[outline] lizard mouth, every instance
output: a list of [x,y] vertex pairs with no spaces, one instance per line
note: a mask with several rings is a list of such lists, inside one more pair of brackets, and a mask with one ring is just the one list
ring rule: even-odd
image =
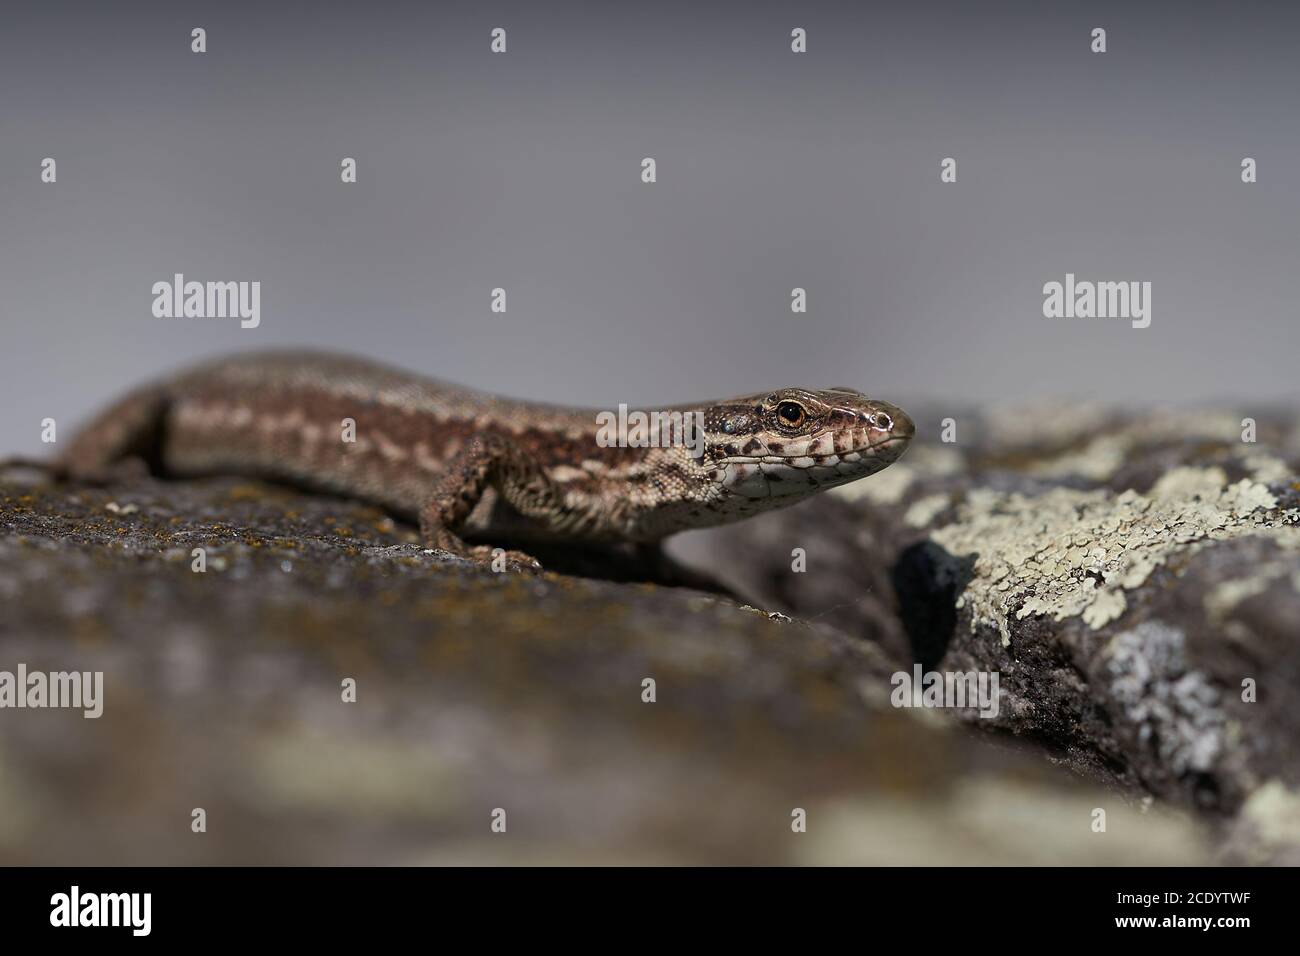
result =
[[872,444],[871,448],[876,449],[880,449],[900,447],[906,447],[911,442],[911,436],[905,435],[892,435]]
[[801,455],[775,454],[726,457],[718,462],[720,483],[732,492],[748,498],[776,499],[809,494],[813,491],[836,486],[874,474],[896,461],[909,445],[911,435],[893,434],[878,437],[874,440],[846,442],[844,436],[836,436],[837,440],[813,453]]
[[839,442],[827,443],[826,447],[810,449],[805,454],[773,453],[754,455],[733,455],[720,459],[719,465],[783,465],[795,469],[804,470],[817,467],[833,467],[839,464],[877,461],[888,456],[886,463],[894,461],[910,443],[912,435],[894,434],[850,444],[840,449]]

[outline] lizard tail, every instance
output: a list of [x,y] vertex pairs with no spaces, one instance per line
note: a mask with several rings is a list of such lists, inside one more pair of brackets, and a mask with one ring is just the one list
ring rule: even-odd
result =
[[20,456],[10,456],[0,459],[0,474],[13,470],[21,470],[38,471],[57,481],[64,480],[70,476],[66,467],[59,459],[39,459]]
[[153,472],[160,469],[165,412],[170,399],[162,387],[153,384],[130,392],[82,427],[74,436],[68,447],[56,459],[53,468],[65,476],[80,480],[94,481],[109,473],[114,465],[133,457],[142,459]]

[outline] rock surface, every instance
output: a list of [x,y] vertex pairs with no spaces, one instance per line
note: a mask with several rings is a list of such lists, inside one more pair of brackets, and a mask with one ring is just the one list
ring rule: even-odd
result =
[[[824,621],[876,644],[900,667],[916,660],[941,672],[997,671],[1004,699],[996,719],[979,720],[969,711],[951,711],[986,730],[1034,741],[1052,758],[1096,783],[1193,812],[1212,826],[1219,856],[1237,862],[1300,863],[1300,476],[1300,422],[1281,414],[1260,414],[1252,432],[1244,414],[1159,412],[1139,417],[1079,406],[949,416],[951,443],[927,442],[878,477],[841,488],[829,505],[817,502],[775,515],[766,525],[739,525],[681,548],[684,556],[730,570],[729,584],[753,600],[803,619]],[[807,572],[791,574],[791,553],[805,548]],[[921,417],[935,436],[945,431],[942,414]],[[725,556],[748,554],[742,567]]]
[[[899,509],[833,499],[804,514],[824,540],[810,547],[811,560],[843,565],[820,582],[821,598],[851,605],[854,616],[795,622],[687,589],[546,575],[493,574],[419,547],[413,531],[364,506],[231,480],[174,483],[143,479],[103,489],[0,482],[0,671],[103,671],[102,717],[70,709],[0,709],[0,864],[383,863],[1197,863],[1223,858],[1194,802],[1152,807],[1141,799],[1138,770],[1163,766],[1169,779],[1140,777],[1151,793],[1180,793],[1188,773],[1219,781],[1218,804],[1258,808],[1235,816],[1245,841],[1260,828],[1285,843],[1290,780],[1254,789],[1224,770],[1230,760],[1260,771],[1289,757],[1294,741],[1254,739],[1250,756],[1231,758],[1231,710],[1206,699],[1234,670],[1203,671],[1201,636],[1176,618],[1140,626],[1130,611],[1108,624],[1123,651],[1098,655],[1092,631],[1016,620],[1005,646],[971,594],[946,652],[1017,668],[1016,675],[1059,682],[1004,712],[1006,734],[980,733],[943,712],[890,706],[890,680],[915,621],[902,614],[880,534]],[[1271,620],[1263,597],[1290,586],[1286,546],[1259,533],[1225,542],[1277,562],[1265,581],[1222,596],[1223,619],[1254,629]],[[1274,707],[1272,647],[1248,640],[1232,645],[1266,688],[1257,707]],[[1100,674],[1095,711],[1118,721],[1105,741],[1068,721]],[[1044,758],[1043,743],[1081,751],[1076,766],[1107,768],[1087,781]],[[777,541],[791,514],[743,533]],[[909,566],[915,587],[954,588]],[[1216,575],[1224,556],[1206,549],[1204,575]],[[1145,666],[1159,671],[1160,692],[1148,695]],[[1204,674],[1205,686],[1178,684],[1189,673]],[[1217,749],[1201,743],[1208,727],[1220,735]],[[192,828],[199,808],[207,830]]]

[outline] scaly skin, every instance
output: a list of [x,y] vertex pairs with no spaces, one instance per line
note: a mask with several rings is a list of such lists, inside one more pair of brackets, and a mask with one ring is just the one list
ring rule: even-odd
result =
[[[461,538],[653,543],[675,532],[735,521],[874,473],[899,458],[914,434],[914,425],[902,410],[849,389],[786,389],[724,401],[675,406],[663,411],[702,412],[705,449],[697,459],[688,447],[600,447],[597,412],[510,400],[434,381],[367,361],[325,353],[263,352],[215,361],[128,394],[82,430],[52,469],[75,479],[98,479],[124,458],[140,456],[159,474],[174,476],[236,474],[282,481],[372,502],[419,523],[426,545],[487,561],[492,549],[467,547]],[[355,422],[355,442],[343,441],[345,418]],[[514,566],[536,567],[527,555],[511,552]]]

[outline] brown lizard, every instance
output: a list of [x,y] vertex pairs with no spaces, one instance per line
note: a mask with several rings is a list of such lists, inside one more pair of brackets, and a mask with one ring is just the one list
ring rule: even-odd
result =
[[[277,480],[375,503],[404,518],[418,520],[424,544],[484,563],[493,559],[491,546],[468,547],[461,538],[650,543],[676,532],[726,523],[802,500],[812,494],[872,474],[898,459],[915,433],[914,424],[900,408],[843,387],[821,390],[790,388],[722,401],[674,406],[663,411],[680,413],[701,426],[692,445],[672,430],[658,446],[640,447],[637,434],[624,443],[602,440],[601,413],[497,397],[351,357],[313,352],[261,352],[214,361],[127,394],[88,424],[48,469],[71,479],[100,480],[120,461],[140,457],[160,476],[242,475]],[[515,569],[539,567],[531,556],[513,550],[505,554]]]

